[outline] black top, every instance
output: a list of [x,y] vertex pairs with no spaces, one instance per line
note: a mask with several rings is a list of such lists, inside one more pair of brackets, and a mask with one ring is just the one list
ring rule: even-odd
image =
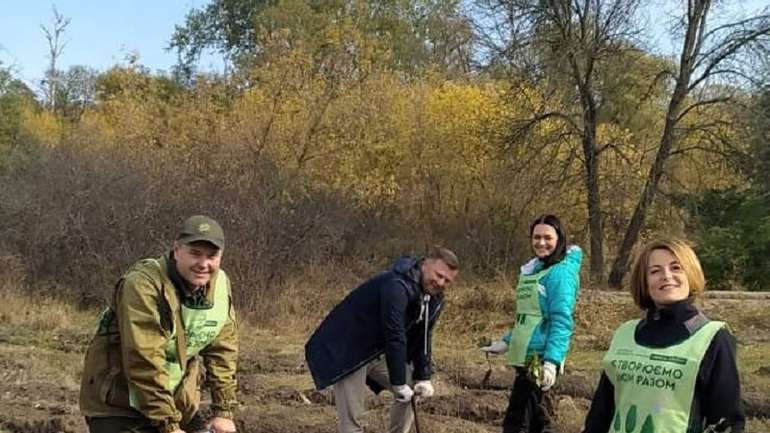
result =
[[[697,377],[690,417],[688,432],[702,432],[706,426],[718,424],[717,432],[721,432],[732,426],[732,433],[740,433],[744,432],[745,416],[740,397],[740,382],[736,362],[736,339],[726,328],[722,328],[715,335],[702,360]],[[681,342],[690,337],[694,317],[701,313],[696,307],[686,300],[661,309],[649,310],[645,320],[640,321],[635,332],[635,342],[641,346],[657,348],[667,347]],[[587,416],[583,433],[608,433],[614,415],[614,386],[603,372]]]

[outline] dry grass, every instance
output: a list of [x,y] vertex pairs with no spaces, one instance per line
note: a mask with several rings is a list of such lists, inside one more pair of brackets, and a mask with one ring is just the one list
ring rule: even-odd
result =
[[0,323],[14,327],[23,327],[30,330],[52,332],[71,328],[76,325],[85,323],[88,318],[92,319],[93,314],[80,312],[72,306],[50,297],[35,295],[28,295],[23,289],[13,290],[6,289],[0,291],[3,301],[0,305]]
[[93,311],[82,311],[70,304],[65,303],[50,296],[36,295],[30,295],[24,286],[12,289],[7,287],[0,290],[0,296],[4,300],[0,304],[0,323],[5,327],[13,328],[23,332],[39,332],[51,334],[62,333],[67,333],[73,330],[81,328],[85,325],[95,326],[97,313]]
[[0,256],[0,300],[0,324],[8,327],[21,329],[34,332],[56,332],[79,327],[89,322],[93,323],[93,312],[84,312],[77,309],[71,304],[63,302],[49,295],[42,295],[31,289],[24,279],[25,269],[20,259],[15,256]]
[[265,328],[298,330],[302,332],[311,332],[323,318],[325,314],[363,280],[380,271],[369,268],[361,270],[318,263],[312,263],[300,274],[292,274],[268,293],[250,293],[250,288],[246,287],[236,288],[243,293],[246,302],[240,313],[242,320],[256,326]]
[[[320,265],[307,274],[288,280],[270,303],[240,313],[241,349],[239,369],[240,428],[243,433],[276,432],[332,433],[336,431],[334,406],[329,391],[315,392],[304,362],[303,344],[326,312],[367,275],[330,273]],[[9,389],[0,395],[0,432],[4,422],[18,429],[28,420],[36,420],[42,427],[25,428],[29,433],[51,431],[53,419],[64,432],[82,431],[82,420],[77,411],[77,392],[84,350],[96,324],[98,311],[82,311],[52,298],[32,298],[21,289],[11,289],[6,279],[0,295],[4,301],[0,306],[0,380]],[[514,376],[500,358],[488,360],[476,347],[479,337],[498,337],[507,331],[515,304],[509,280],[501,276],[488,283],[465,281],[452,288],[435,339],[436,387],[438,396],[422,405],[420,416],[423,433],[497,432],[507,403],[507,389]],[[613,329],[621,322],[639,314],[626,297],[612,293],[584,291],[581,295],[576,315],[576,333],[567,369],[588,378],[598,377],[601,359]],[[708,301],[704,307],[709,316],[729,320],[739,341],[739,363],[745,390],[766,395],[770,394],[770,342],[767,337],[770,321],[760,302]],[[558,398],[559,424],[564,433],[579,433],[589,400],[562,395]],[[370,428],[382,430],[387,422],[390,396],[386,394],[367,399],[366,423]],[[747,433],[770,432],[770,419],[749,419]],[[490,365],[496,389],[477,388]]]

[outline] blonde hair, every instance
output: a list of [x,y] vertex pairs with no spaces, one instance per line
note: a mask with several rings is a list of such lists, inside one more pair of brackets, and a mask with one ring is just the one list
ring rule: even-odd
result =
[[647,270],[651,253],[655,250],[661,249],[666,250],[673,254],[682,267],[688,281],[690,291],[688,299],[691,303],[705,291],[705,277],[700,263],[692,247],[682,239],[659,239],[648,243],[638,255],[632,270],[630,282],[630,291],[637,306],[644,310],[653,309],[655,305],[649,294],[647,276]]

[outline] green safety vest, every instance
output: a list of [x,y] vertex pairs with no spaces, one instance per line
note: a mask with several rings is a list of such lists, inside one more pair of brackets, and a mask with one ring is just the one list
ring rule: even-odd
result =
[[701,362],[715,334],[725,326],[724,322],[710,321],[681,343],[665,348],[650,348],[639,345],[635,342],[634,335],[639,319],[625,322],[615,333],[611,345],[603,360],[604,371],[614,387],[615,413],[608,433],[683,433],[687,432],[696,381]]
[[508,345],[507,360],[509,365],[518,366],[525,366],[527,362],[527,350],[534,331],[542,323],[543,313],[540,308],[539,295],[540,282],[551,268],[549,268],[530,275],[520,275],[516,291],[516,307],[515,322],[510,334],[510,340]]
[[[186,354],[188,360],[194,357],[204,348],[213,342],[219,334],[228,318],[230,306],[230,299],[228,279],[223,275],[215,279],[213,306],[202,308],[191,308],[184,305],[180,299],[181,321],[184,329]],[[175,323],[172,334],[165,348],[166,368],[169,380],[166,386],[173,396],[184,375],[184,369],[178,359],[177,336],[178,330]],[[132,407],[139,408],[138,396],[133,388],[129,383],[129,402]]]

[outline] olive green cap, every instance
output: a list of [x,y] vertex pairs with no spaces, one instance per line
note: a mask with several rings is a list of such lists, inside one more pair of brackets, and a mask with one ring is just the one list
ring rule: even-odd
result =
[[209,217],[202,215],[196,215],[188,218],[184,223],[177,238],[178,241],[188,244],[199,241],[205,241],[210,243],[220,249],[223,249],[225,241],[223,229],[216,221]]

